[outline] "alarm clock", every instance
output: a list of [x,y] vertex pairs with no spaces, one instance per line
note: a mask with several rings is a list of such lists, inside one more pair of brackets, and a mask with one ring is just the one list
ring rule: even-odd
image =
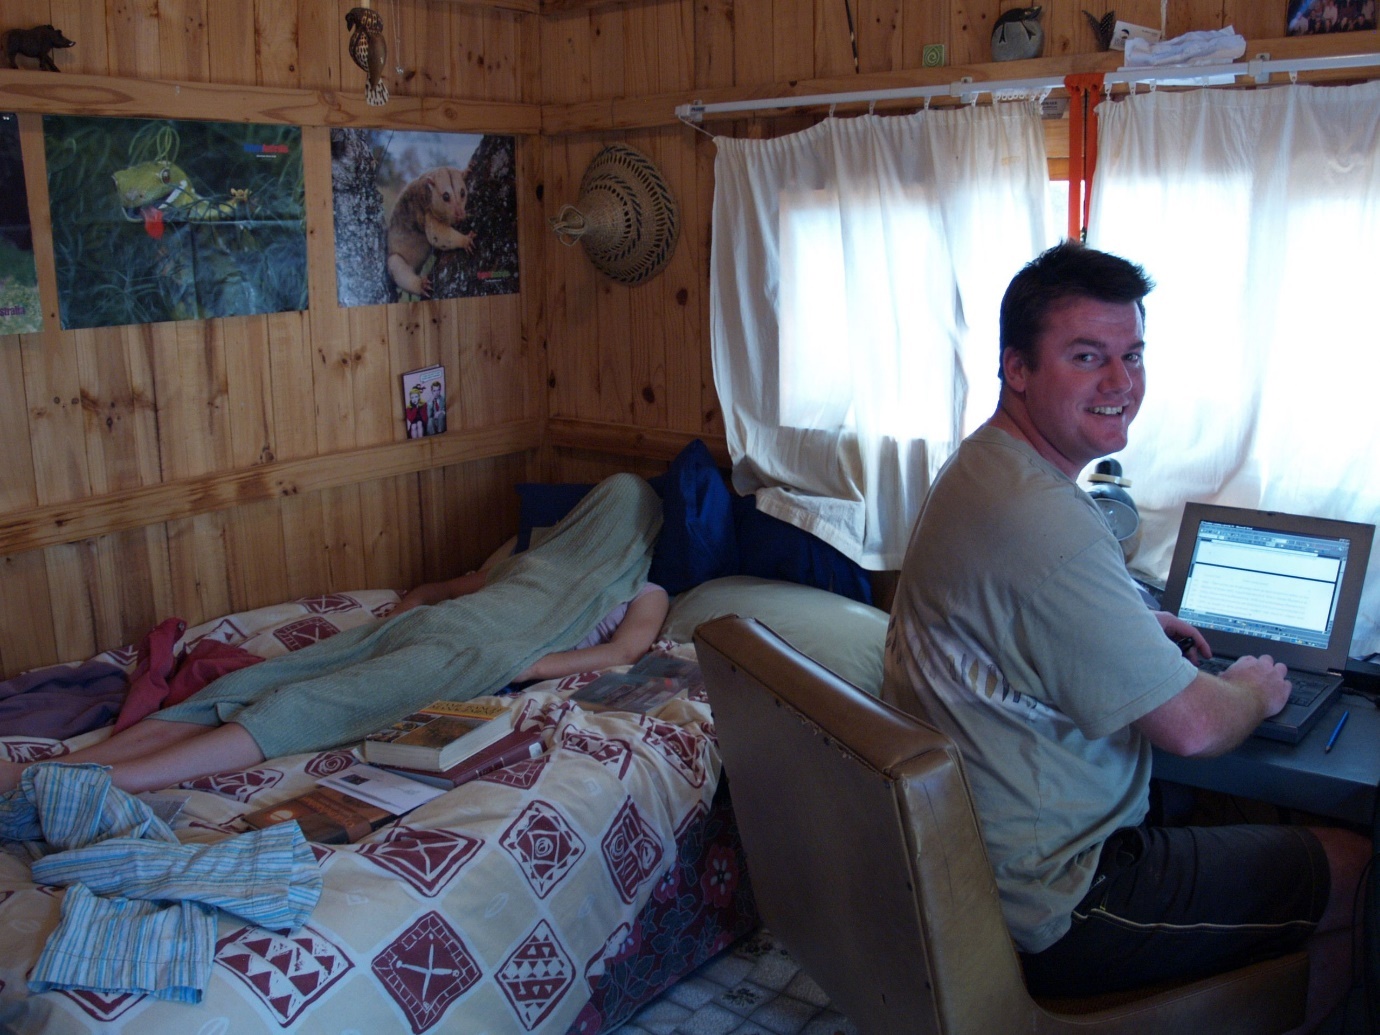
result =
[[1042,6],[1015,8],[1002,14],[995,23],[991,41],[991,55],[993,61],[1006,61],[1039,57],[1042,52],[1044,40],[1044,31],[1039,19],[1042,12]]
[[1138,509],[1127,489],[1131,484],[1131,480],[1123,476],[1121,465],[1117,460],[1108,459],[1099,462],[1088,477],[1091,487],[1087,490],[1122,549],[1124,558],[1128,563],[1138,547],[1140,538],[1140,521]]

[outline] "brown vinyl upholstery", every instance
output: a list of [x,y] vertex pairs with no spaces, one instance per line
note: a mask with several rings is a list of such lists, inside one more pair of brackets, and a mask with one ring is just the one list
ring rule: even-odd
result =
[[998,896],[957,750],[939,731],[871,697],[804,656],[757,621],[728,616],[698,626],[695,639],[760,913],[771,931],[862,1032],[959,1035],[1067,1033],[1269,1035],[1302,1023],[1308,959],[1301,953],[1188,984],[1089,1001],[1034,1002],[1025,989],[1018,959],[1000,911]]

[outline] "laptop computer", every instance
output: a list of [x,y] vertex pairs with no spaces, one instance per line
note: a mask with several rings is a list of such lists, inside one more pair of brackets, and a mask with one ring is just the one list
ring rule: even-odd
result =
[[1253,735],[1293,743],[1300,741],[1340,692],[1374,531],[1373,525],[1191,502],[1186,505],[1161,605],[1200,629],[1215,655],[1200,667],[1218,673],[1239,656],[1267,654],[1288,667],[1293,689],[1290,701],[1278,715],[1264,721]]

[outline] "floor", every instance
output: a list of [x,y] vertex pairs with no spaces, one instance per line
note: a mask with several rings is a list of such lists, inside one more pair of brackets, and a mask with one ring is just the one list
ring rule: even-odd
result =
[[858,1035],[856,1027],[830,1007],[826,996],[764,929],[716,957],[641,1010],[618,1031],[618,1035]]
[[[715,958],[642,1009],[618,1031],[618,1035],[858,1035],[856,1027],[829,1005],[828,998],[764,928]],[[1368,1025],[1364,991],[1358,987],[1345,1005],[1324,1022],[1315,1035],[1376,1035]]]

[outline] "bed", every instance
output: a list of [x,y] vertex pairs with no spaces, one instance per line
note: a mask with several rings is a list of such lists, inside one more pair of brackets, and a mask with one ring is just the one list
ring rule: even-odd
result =
[[[673,699],[647,715],[587,712],[566,699],[595,673],[529,686],[519,697],[525,720],[542,728],[545,753],[451,791],[351,845],[312,845],[325,887],[307,922],[293,931],[271,931],[220,912],[211,978],[197,1005],[165,1001],[151,994],[62,990],[30,995],[27,977],[59,918],[64,892],[32,882],[26,845],[7,842],[0,860],[0,1030],[26,1033],[231,1031],[236,1032],[395,1031],[595,1033],[611,1030],[681,977],[758,926],[706,700]],[[761,618],[859,686],[878,686],[886,616],[870,606],[822,589],[734,573],[680,588],[655,651],[694,658],[691,636],[697,623],[730,611]],[[214,843],[246,830],[244,814],[292,797],[357,760],[349,748],[267,760],[249,769],[195,780],[163,793],[185,800],[173,827],[183,843]],[[202,643],[227,644],[259,657],[273,657],[378,618],[393,608],[397,593],[383,590],[333,594],[219,618],[181,633],[178,650]],[[67,738],[0,736],[0,755],[16,761],[58,757],[106,734],[104,729]],[[131,671],[138,657],[133,645],[89,660]]]
[[[601,1031],[622,1021],[638,1006],[753,927],[755,914],[729,809],[717,798],[718,755],[705,702],[673,700],[646,718],[626,713],[589,713],[564,700],[589,674],[529,687],[520,697],[529,719],[545,726],[546,753],[445,794],[353,845],[313,845],[325,890],[306,924],[292,932],[269,932],[221,913],[211,980],[199,1005],[160,1001],[150,995],[61,991],[29,996],[25,978],[60,913],[61,893],[32,883],[23,847],[7,843],[0,866],[0,1024],[15,1032],[187,1031],[209,1024],[234,1033],[294,1031]],[[294,796],[356,760],[349,749],[272,759],[247,770],[191,781],[170,792],[187,802],[173,825],[183,842],[212,842],[246,830],[243,814]],[[398,597],[389,590],[318,597],[219,619],[185,631],[182,648],[210,637],[268,658],[385,614]],[[18,735],[0,739],[0,752],[16,761],[57,757],[103,734],[99,731],[63,741]],[[90,659],[132,669],[136,651],[131,647]],[[693,648],[663,640],[653,649],[693,656]]]

